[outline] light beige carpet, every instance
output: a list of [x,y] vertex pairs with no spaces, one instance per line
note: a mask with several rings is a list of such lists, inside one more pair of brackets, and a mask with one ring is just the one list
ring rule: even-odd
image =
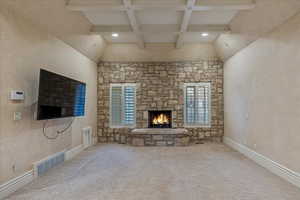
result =
[[83,152],[73,160],[55,168],[45,175],[37,179],[31,184],[12,195],[9,199],[32,200],[126,200],[300,200],[300,190],[292,185],[257,165],[240,154],[221,144],[208,143],[187,147],[133,147],[115,144],[99,145]]

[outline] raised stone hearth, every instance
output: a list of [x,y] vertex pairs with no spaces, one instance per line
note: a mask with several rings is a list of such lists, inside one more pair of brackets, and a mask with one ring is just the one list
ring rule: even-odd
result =
[[128,136],[128,143],[134,146],[185,146],[189,145],[190,141],[190,137],[188,134],[188,130],[186,129],[181,128],[175,129],[160,129],[156,128],[154,129],[149,128],[145,129],[135,129],[130,132]]

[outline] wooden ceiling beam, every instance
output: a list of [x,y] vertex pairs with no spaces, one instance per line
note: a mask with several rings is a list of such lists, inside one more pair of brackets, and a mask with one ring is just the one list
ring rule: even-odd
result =
[[176,42],[176,48],[180,48],[183,44],[184,33],[187,31],[188,25],[189,25],[193,10],[194,5],[195,7],[196,0],[187,0],[187,9],[185,10],[181,26],[179,35]]
[[[175,33],[179,34],[180,32],[180,28],[178,25],[174,25],[168,24],[170,25],[160,24],[153,24],[149,25],[140,25],[140,32],[144,34],[149,33]],[[201,33],[205,32],[210,33],[227,33],[231,30],[230,29],[228,25],[189,25],[186,31],[187,32],[197,32]],[[131,26],[125,25],[114,25],[110,26],[106,25],[96,25],[92,27],[91,32],[94,33],[134,33]]]
[[[253,0],[223,0],[216,3],[204,3],[198,4],[193,6],[192,11],[199,11],[222,10],[249,10],[254,8],[256,4]],[[75,11],[127,11],[126,6],[122,5],[115,5],[101,2],[101,1],[76,0],[75,0],[71,0],[66,4],[67,9]],[[133,10],[165,10],[184,11],[188,8],[187,5],[162,4],[150,4],[144,5],[140,4],[138,5],[130,4],[130,8]]]
[[211,25],[207,24],[209,25],[189,25],[186,32],[197,32],[204,33],[202,32],[213,33],[226,33],[230,32],[230,28],[229,25]]
[[136,18],[134,10],[132,8],[131,0],[123,0],[124,5],[126,9],[126,13],[127,13],[130,24],[137,38],[138,42],[138,46],[141,48],[145,48],[145,44],[143,36],[140,30],[139,25]]

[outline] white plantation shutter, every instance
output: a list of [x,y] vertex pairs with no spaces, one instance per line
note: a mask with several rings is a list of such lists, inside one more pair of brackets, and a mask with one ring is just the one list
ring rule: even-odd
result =
[[134,126],[135,124],[135,86],[132,84],[113,84],[111,85],[110,114],[110,125],[113,127],[119,127]]
[[210,126],[210,83],[196,83],[194,84],[186,84],[185,87],[185,124],[188,126]]
[[111,89],[111,125],[113,126],[117,126],[121,125],[122,119],[122,87],[120,86],[112,86]]
[[124,89],[124,121],[123,121],[125,125],[133,125],[135,122],[135,87],[131,86],[125,86]]
[[192,124],[195,123],[195,87],[191,86],[187,86],[189,87],[186,87],[186,121],[188,124]]

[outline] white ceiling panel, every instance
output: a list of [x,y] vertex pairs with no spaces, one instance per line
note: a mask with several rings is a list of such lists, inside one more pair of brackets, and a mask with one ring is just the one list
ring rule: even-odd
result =
[[227,10],[229,11],[195,11],[192,13],[192,17],[190,23],[191,24],[229,24],[230,22],[237,13],[237,11],[233,11]]
[[241,5],[252,4],[253,2],[253,0],[196,0],[196,5],[222,5],[220,4],[227,5],[237,5],[237,4]]
[[137,42],[137,38],[135,34],[133,33],[119,33],[119,37],[112,37],[111,33],[104,33],[101,35],[105,38],[104,39],[110,43],[135,43]]
[[189,32],[184,34],[183,41],[186,43],[203,42],[212,42],[217,38],[219,34],[215,33],[208,33],[210,34],[206,37],[201,36],[201,33],[193,33]]
[[157,33],[155,34],[144,34],[144,39],[146,43],[174,43],[176,41],[177,35],[178,34],[172,33]]
[[140,24],[179,24],[182,18],[183,12],[177,11],[172,11],[154,10],[143,10],[141,11],[137,11],[136,14],[138,20]]
[[150,6],[155,5],[182,5],[186,4],[186,0],[132,0],[132,4],[137,5],[152,5]]
[[[146,43],[175,43],[176,47],[180,48],[183,43],[212,42],[221,34],[230,32],[229,24],[239,11],[244,10],[249,10],[255,8],[255,1],[251,0],[197,0],[194,5],[194,1],[182,0],[68,0],[66,7],[72,11],[82,11],[85,15],[94,26],[91,28],[91,32],[101,34],[109,43],[137,43],[139,47],[144,48]],[[110,32],[117,32],[119,37],[112,37]],[[206,37],[201,36],[201,32],[207,32],[210,34]]]
[[101,3],[101,4],[106,5],[122,5],[122,1],[124,0],[72,0],[72,3],[75,4],[93,4],[93,5]]
[[[99,2],[110,5],[122,5],[123,4],[123,0],[93,0],[91,1]],[[89,0],[85,0],[87,1]]]
[[129,22],[127,14],[124,12],[119,12],[113,11],[111,12],[85,12],[85,15],[89,20],[92,24],[97,25],[129,25]]

